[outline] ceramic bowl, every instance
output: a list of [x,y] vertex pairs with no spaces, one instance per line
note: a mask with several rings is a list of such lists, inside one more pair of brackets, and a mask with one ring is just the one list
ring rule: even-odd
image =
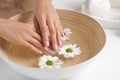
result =
[[[62,57],[60,58],[64,61],[64,65],[59,69],[40,69],[38,66],[38,57],[39,59],[40,55],[34,53],[30,51],[30,50],[20,46],[12,44],[1,38],[0,39],[1,56],[3,60],[7,63],[14,69],[24,75],[31,78],[43,80],[61,80],[73,77],[79,73],[80,73],[93,62],[93,60],[97,58],[97,56],[101,53],[106,41],[106,38],[105,33],[102,27],[98,22],[84,14],[72,11],[66,10],[57,10],[58,13],[60,17],[61,22],[63,27],[66,27],[71,29],[73,33],[70,38],[69,43],[74,43],[78,45],[81,48],[82,52],[79,56],[77,56],[74,58],[66,59]],[[20,14],[11,18],[13,20],[22,22],[27,23],[33,25],[32,19],[33,19],[32,11],[24,14]]]
[[[89,8],[88,9],[89,1],[87,0],[86,2],[84,2],[84,4],[82,4],[81,11],[87,15],[91,16],[92,18],[96,19],[99,23],[101,23],[103,26],[104,27],[108,29],[120,29],[120,15],[118,16],[118,14],[120,14],[120,1],[119,0],[110,0],[110,3],[111,3],[111,7],[113,11],[114,16],[116,16],[116,17],[113,17],[113,15],[110,16],[110,18],[103,18],[103,17],[96,16],[90,13]],[[116,10],[119,10],[119,11],[117,11],[118,12],[118,14],[116,14]],[[114,10],[113,9],[114,9]],[[117,16],[118,16],[118,17]]]

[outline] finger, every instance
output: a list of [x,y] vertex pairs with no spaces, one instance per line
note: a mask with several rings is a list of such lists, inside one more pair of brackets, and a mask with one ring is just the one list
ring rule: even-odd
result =
[[39,25],[35,16],[33,18],[34,27],[37,29],[39,29]]
[[[28,29],[33,30],[33,31],[36,31],[36,28],[34,26],[30,24],[26,24],[26,26],[28,27]],[[24,24],[25,25],[25,24]]]
[[49,28],[51,40],[52,44],[52,48],[55,50],[59,49],[58,48],[56,35],[56,31],[54,23],[55,22],[51,19],[53,18],[49,19],[51,18],[47,19],[49,21],[47,21]]
[[57,33],[56,32],[57,42],[60,47],[62,44],[61,39],[62,35],[61,34],[60,27],[57,22],[54,22],[55,24],[56,29]]
[[36,28],[36,32],[41,36],[42,36],[40,29],[39,23],[38,22],[36,18],[37,17],[33,17],[34,27]]
[[30,43],[39,49],[42,49],[42,45],[40,41],[27,34],[25,38],[23,39],[26,41]]
[[55,51],[51,50],[51,49],[46,47],[45,50],[48,52],[45,54],[55,55],[57,53]]
[[42,41],[41,38],[41,36],[35,32],[33,31],[30,33],[32,37],[40,41]]
[[59,23],[60,28],[60,32],[62,37],[64,36],[64,33],[61,23]]
[[55,22],[56,20],[57,24],[59,27],[62,38],[64,35],[63,29],[61,23],[59,16],[57,14]]
[[31,50],[33,52],[40,54],[42,54],[42,51],[38,49],[34,46],[28,42],[27,41],[23,41],[24,47],[26,47],[26,48]]
[[49,47],[49,40],[48,36],[49,38],[49,33],[48,28],[46,23],[46,19],[45,18],[41,18],[40,20],[39,18],[40,30],[42,33],[43,43],[45,47]]

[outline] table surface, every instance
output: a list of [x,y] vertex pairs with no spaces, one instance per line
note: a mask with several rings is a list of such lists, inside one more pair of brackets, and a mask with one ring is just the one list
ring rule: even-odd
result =
[[[105,29],[107,37],[107,42],[105,47],[103,51],[103,55],[102,53],[99,58],[94,61],[94,63],[83,72],[81,76],[81,74],[74,78],[72,79],[75,80],[120,80],[120,30],[113,30]],[[0,60],[0,80],[32,80],[34,79],[30,79],[18,73],[11,68],[1,59]],[[80,8],[80,1],[82,0],[54,0],[53,3],[56,8],[69,9],[75,10],[79,10]]]

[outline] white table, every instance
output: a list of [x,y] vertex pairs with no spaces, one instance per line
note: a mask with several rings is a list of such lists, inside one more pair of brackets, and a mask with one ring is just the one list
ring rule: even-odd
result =
[[[101,55],[98,59],[94,61],[94,63],[83,72],[83,74],[78,76],[73,79],[74,80],[120,80],[120,30],[107,30],[106,28],[107,42],[107,43],[104,50],[103,49],[103,54],[101,54]],[[30,79],[23,76],[12,69],[5,63],[4,62],[4,61],[0,59],[0,80],[32,80],[34,79]],[[58,8],[71,9],[78,10],[80,7],[80,1],[82,0],[54,0],[54,2],[53,2],[55,7]]]

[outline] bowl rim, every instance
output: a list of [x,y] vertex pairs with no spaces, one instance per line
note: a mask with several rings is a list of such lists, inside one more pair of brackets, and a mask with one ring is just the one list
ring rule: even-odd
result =
[[[63,11],[67,11],[72,12],[70,11],[81,14],[91,19],[99,25],[100,25],[100,26],[103,31],[103,32],[105,39],[103,47],[99,50],[101,51],[98,51],[98,53],[89,59],[79,64],[74,65],[66,67],[55,69],[44,69],[33,67],[23,65],[15,63],[15,62],[2,55],[0,55],[0,56],[5,62],[14,64],[21,67],[28,69],[33,69],[47,71],[45,70],[50,71],[51,71],[55,70],[53,71],[57,70],[61,70],[72,69],[80,66],[84,64],[88,63],[93,60],[99,55],[100,55],[103,50],[105,47],[107,38],[106,37],[106,32],[103,26],[102,27],[102,23],[101,25],[98,21],[91,17],[81,12],[75,10],[63,9],[58,9],[56,10]],[[16,14],[18,15],[14,15],[17,16],[22,15],[20,14]],[[8,18],[10,19],[13,17]],[[30,10],[30,12],[31,12],[31,11]]]

